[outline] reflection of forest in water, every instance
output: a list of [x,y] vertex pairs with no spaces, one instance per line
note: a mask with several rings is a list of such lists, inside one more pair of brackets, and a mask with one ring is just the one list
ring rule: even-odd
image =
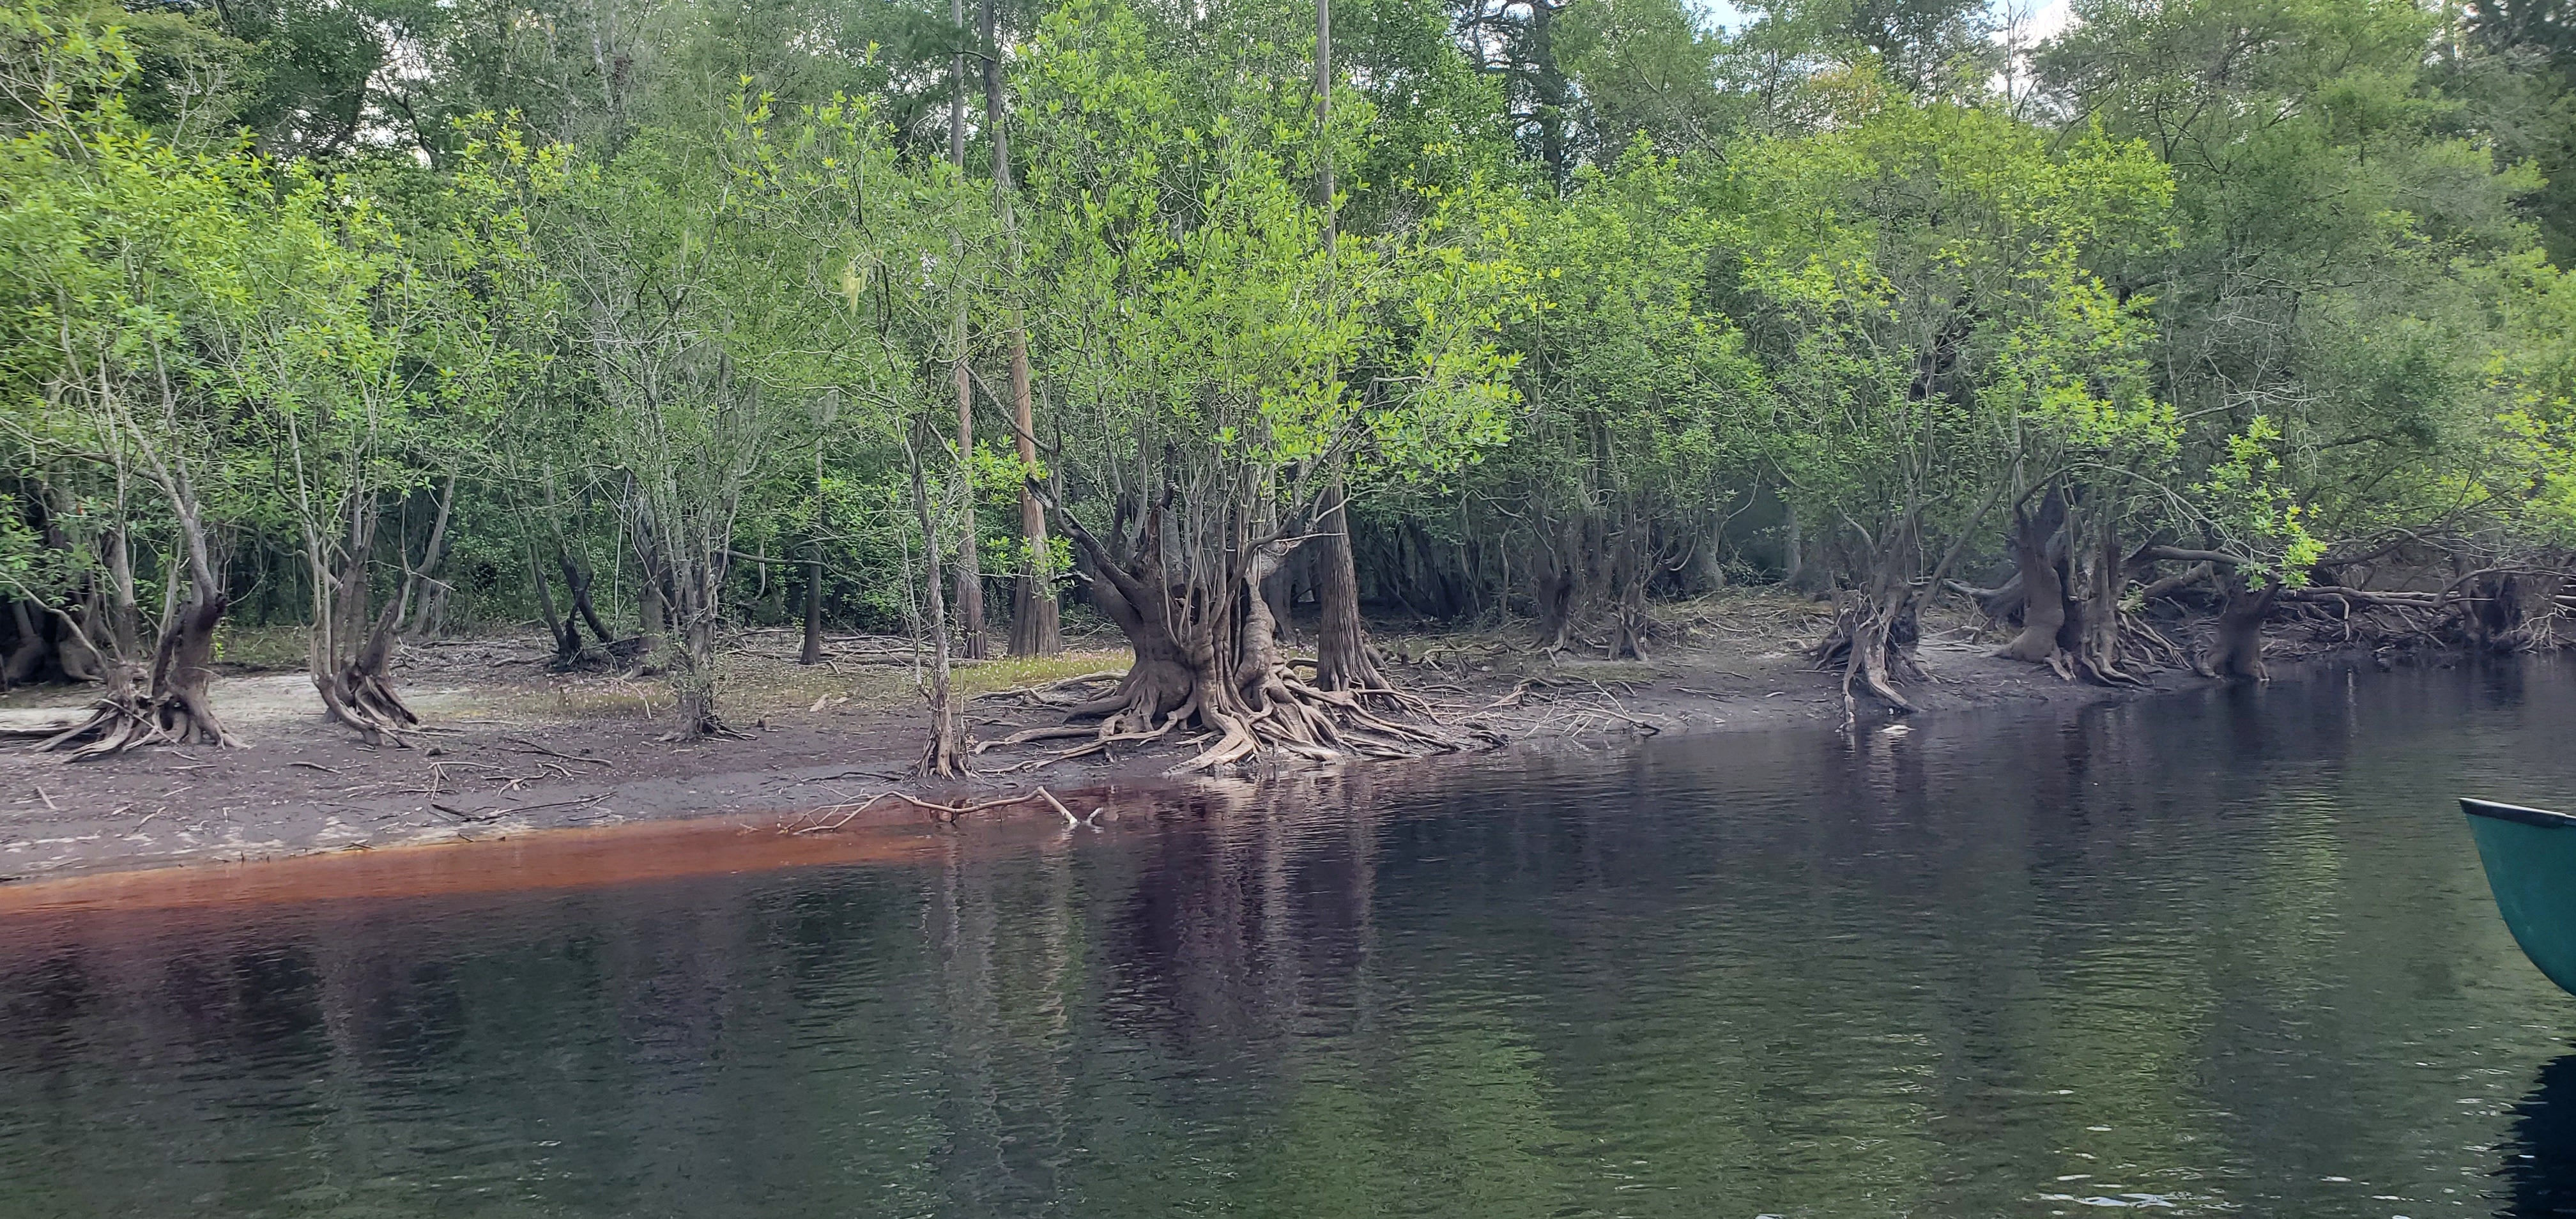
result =
[[2448,800],[2462,788],[2535,799],[2576,789],[2563,734],[2576,683],[2539,668],[2332,677],[2051,716],[1932,720],[1909,736],[1788,733],[1649,743],[1633,751],[1283,777],[1272,789],[1208,788],[1103,831],[1034,844],[967,831],[925,863],[723,877],[625,888],[255,911],[17,920],[0,949],[0,1196],[8,1214],[852,1215],[856,1214],[2043,1215],[2092,1199],[2307,1215],[2576,1212],[2576,1009],[2513,953]]

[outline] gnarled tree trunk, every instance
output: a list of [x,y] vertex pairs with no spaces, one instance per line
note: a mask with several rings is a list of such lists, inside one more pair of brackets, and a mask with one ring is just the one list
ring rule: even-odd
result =
[[2497,652],[2545,650],[2559,645],[2557,622],[2562,613],[2555,597],[2565,578],[2555,571],[2520,570],[2484,573],[2471,585],[2461,618],[2472,643]]
[[578,621],[569,608],[559,616],[551,587],[551,579],[532,541],[528,553],[533,585],[542,618],[555,643],[555,655],[550,666],[559,671],[576,665],[584,651]]
[[2215,625],[2210,647],[2204,662],[2204,672],[2211,676],[2268,682],[2269,676],[2262,659],[2262,626],[2281,590],[2277,580],[2256,588],[2241,569],[2230,569],[2220,578],[2225,601]]
[[558,562],[566,580],[572,610],[576,612],[602,646],[613,644],[617,638],[605,625],[595,606],[593,595],[593,575],[586,562],[577,561],[569,545],[558,540]]
[[420,573],[410,575],[400,596],[389,597],[379,612],[369,618],[370,570],[379,507],[373,494],[353,491],[346,500],[346,530],[336,557],[317,533],[307,533],[307,555],[313,581],[315,614],[308,654],[308,672],[329,717],[357,731],[369,745],[407,746],[404,733],[420,722],[394,689],[390,664],[399,618]]
[[1647,660],[1644,641],[1652,626],[1646,605],[1646,589],[1654,570],[1646,542],[1646,524],[1631,510],[1612,557],[1611,582],[1618,595],[1608,656],[1612,660]]
[[1538,641],[1542,651],[1552,655],[1564,651],[1570,641],[1576,601],[1581,582],[1582,564],[1576,552],[1580,546],[1580,529],[1570,522],[1556,527],[1553,538],[1538,548],[1540,565],[1533,577],[1533,594],[1538,624]]
[[11,625],[14,629],[13,641],[7,655],[0,658],[0,690],[28,683],[41,671],[55,649],[45,630],[44,617],[30,613],[28,602],[23,599],[10,598]]
[[[2048,665],[2064,680],[2080,679],[2106,685],[2143,684],[2121,664],[2123,618],[2119,598],[2128,578],[2128,564],[2109,522],[2097,520],[2089,531],[2064,495],[2052,489],[2036,516],[2016,511],[2012,535],[2016,567],[2013,592],[2020,605],[2022,627],[1998,656]],[[2080,535],[2098,531],[2099,537],[2087,545]],[[2003,598],[1999,596],[1983,599],[1990,608]]]
[[[1260,589],[1299,544],[1276,531],[1259,538],[1238,524],[1221,554],[1202,568],[1167,567],[1164,540],[1165,503],[1145,509],[1131,544],[1123,539],[1117,553],[1070,515],[1059,513],[1092,579],[1092,598],[1129,640],[1135,662],[1111,693],[1070,709],[1067,726],[1024,731],[992,745],[1065,737],[1089,738],[1076,754],[1194,729],[1214,738],[1174,772],[1216,769],[1272,752],[1319,761],[1349,756],[1408,757],[1455,746],[1445,729],[1373,711],[1356,689],[1325,690],[1297,676],[1278,644],[1275,619]],[[1419,701],[1382,688],[1368,691],[1428,717]]]
[[2037,516],[2016,510],[2012,534],[2022,625],[2016,636],[1998,654],[2005,658],[2052,665],[2062,676],[2069,675],[2059,647],[2059,634],[2068,621],[2065,584],[2060,556],[2051,552],[2064,517],[2063,502],[2052,492]]
[[1896,689],[1897,683],[1920,681],[1923,675],[1913,651],[1920,637],[1917,610],[1910,584],[1902,578],[1893,578],[1884,570],[1870,589],[1845,593],[1838,604],[1835,626],[1811,654],[1819,668],[1842,670],[1842,691],[1847,723],[1857,718],[1856,687],[1881,699],[1900,712],[1913,712],[1916,706]]
[[107,666],[105,692],[87,721],[38,744],[41,750],[68,751],[72,761],[89,760],[155,742],[230,747],[242,743],[222,727],[208,697],[215,630],[229,604],[210,552],[205,528],[184,482],[173,478],[176,521],[188,576],[189,599],[172,611],[159,637],[148,676],[122,660]]
[[404,703],[395,687],[391,672],[392,650],[398,636],[395,629],[399,604],[389,600],[367,631],[339,663],[313,677],[329,715],[357,731],[368,744],[406,746],[405,732],[421,723],[418,716]]
[[1875,553],[1870,587],[1841,598],[1834,627],[1809,653],[1820,669],[1841,668],[1846,726],[1856,723],[1856,687],[1885,701],[1902,714],[1916,707],[1896,690],[1897,683],[1920,681],[1924,675],[1916,658],[1921,598],[1930,590],[1939,589],[2005,488],[1998,482],[1966,517],[1938,560],[1923,574],[1922,502],[1916,501],[1890,521],[1879,538],[1868,539]]

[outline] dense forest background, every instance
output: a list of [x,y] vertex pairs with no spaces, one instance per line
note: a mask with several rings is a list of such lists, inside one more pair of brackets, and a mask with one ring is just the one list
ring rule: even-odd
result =
[[[1114,693],[1072,710],[1127,738],[1192,726],[1214,735],[1204,760],[1433,744],[1367,645],[1361,606],[1535,624],[1533,646],[1644,655],[1658,597],[1766,581],[1837,599],[1821,660],[1901,706],[1922,609],[1961,596],[2012,630],[2009,654],[2104,683],[2170,663],[2259,676],[2264,620],[2305,603],[2470,646],[2552,647],[2576,536],[2576,107],[2576,5],[2531,0],[2080,0],[2051,33],[1973,0],[1791,0],[1743,6],[1723,29],[1679,0],[1338,0],[1290,5],[1025,0],[177,0],[128,6],[18,0],[0,13],[0,681],[101,681],[101,714],[63,743],[97,753],[151,740],[226,740],[205,684],[224,620],[302,624],[325,706],[368,740],[398,740],[415,721],[390,678],[401,639],[541,619],[565,664],[628,664],[668,675],[682,736],[725,732],[714,659],[724,629],[758,623],[909,632],[937,646],[933,769],[963,763],[949,661],[1057,649],[1067,611],[1114,623],[1138,662]],[[2191,632],[2158,627],[2159,606],[2205,617]]]

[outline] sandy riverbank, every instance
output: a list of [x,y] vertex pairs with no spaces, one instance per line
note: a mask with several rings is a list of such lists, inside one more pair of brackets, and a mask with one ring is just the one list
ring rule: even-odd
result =
[[[301,672],[246,671],[217,682],[217,705],[249,744],[236,750],[158,748],[72,766],[13,744],[0,754],[0,877],[16,880],[79,872],[494,839],[546,830],[699,817],[784,821],[894,790],[945,802],[982,801],[1043,786],[1100,804],[1104,789],[1153,782],[1186,754],[1167,747],[1009,770],[1047,755],[1034,745],[982,756],[987,774],[967,783],[921,784],[907,777],[924,735],[908,662],[884,640],[838,640],[829,667],[791,665],[792,636],[751,633],[729,655],[725,699],[747,740],[665,744],[657,682],[546,673],[541,636],[457,640],[408,651],[400,670],[408,695],[434,726],[413,749],[370,749],[325,720]],[[1720,733],[1842,718],[1835,678],[1807,669],[1798,647],[1821,629],[1821,606],[1757,592],[1695,604],[1650,664],[1532,655],[1516,633],[1379,631],[1407,686],[1433,699],[1446,719],[1473,721],[1524,749],[1572,740],[1592,744],[1652,733]],[[1993,644],[1955,628],[1925,640],[1924,714],[2011,702],[2094,702],[2128,693],[2062,682],[2044,668],[1992,659]],[[1102,645],[1044,661],[996,661],[966,674],[975,733],[986,740],[1056,721],[1050,709],[1001,691],[1125,664],[1123,652]],[[0,704],[0,716],[31,717],[81,701],[79,689],[22,690]],[[862,823],[918,822],[933,814],[891,799],[862,813]],[[1043,802],[985,815],[1057,817]],[[2161,688],[2198,683],[2190,674],[2165,674]]]

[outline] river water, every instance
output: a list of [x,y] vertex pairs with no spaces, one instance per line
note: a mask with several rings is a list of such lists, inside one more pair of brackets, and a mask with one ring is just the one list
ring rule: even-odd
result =
[[773,830],[393,854],[124,884],[18,887],[0,918],[0,1216],[405,1216],[1953,1216],[2157,1213],[2388,1217],[2576,1212],[2576,1006],[2523,961],[2496,919],[2454,796],[2576,804],[2576,671],[2541,663],[2386,674],[2340,672],[2087,709],[1943,716],[1904,734],[1792,730],[1287,778],[1273,786],[1120,795],[1114,824],[1070,833],[1040,822],[783,840]]

